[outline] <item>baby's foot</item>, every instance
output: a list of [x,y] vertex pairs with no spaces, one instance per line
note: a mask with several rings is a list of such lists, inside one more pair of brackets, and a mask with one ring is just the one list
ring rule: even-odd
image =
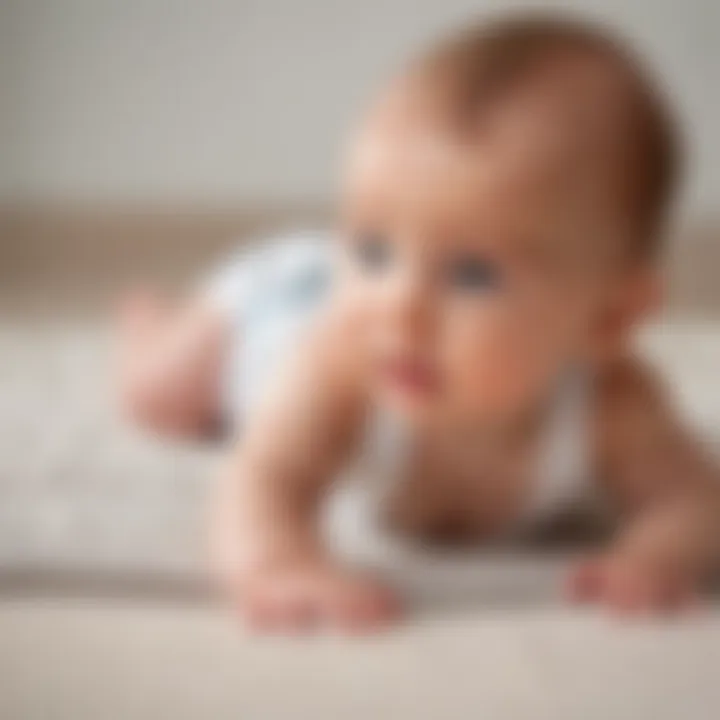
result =
[[583,560],[571,571],[567,588],[570,598],[576,602],[597,602],[620,614],[638,614],[674,612],[687,609],[698,602],[697,590],[690,573],[622,553],[614,553]]
[[154,425],[145,417],[148,398],[152,395],[151,390],[156,384],[152,378],[152,367],[156,359],[158,342],[168,324],[168,311],[157,297],[147,292],[136,291],[123,298],[118,307],[116,317],[116,349],[114,371],[116,380],[119,402],[124,414],[140,425]]
[[126,347],[145,343],[154,336],[167,319],[168,310],[158,296],[148,291],[140,290],[127,294],[119,303],[117,323],[121,342]]
[[120,382],[121,394],[125,392],[127,386],[132,385],[139,374],[143,373],[153,355],[153,351],[168,324],[169,310],[158,296],[146,291],[135,291],[126,295],[120,302],[117,310],[116,329],[117,354],[116,359],[116,372]]
[[354,574],[325,562],[306,562],[256,570],[243,579],[240,600],[240,611],[251,627],[257,630],[275,632],[301,632],[329,626],[348,632],[369,632],[379,629],[398,617],[400,608],[396,597],[385,587],[371,578]]

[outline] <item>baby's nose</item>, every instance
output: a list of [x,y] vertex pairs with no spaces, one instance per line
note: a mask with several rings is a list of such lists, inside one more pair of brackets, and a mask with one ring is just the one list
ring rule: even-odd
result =
[[408,274],[396,282],[390,292],[388,300],[388,312],[395,331],[405,339],[415,341],[426,340],[432,332],[433,321],[432,302],[429,289],[424,284],[421,277]]

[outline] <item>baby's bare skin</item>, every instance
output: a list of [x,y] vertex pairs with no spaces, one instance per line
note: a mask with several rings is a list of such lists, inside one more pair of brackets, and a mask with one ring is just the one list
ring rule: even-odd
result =
[[[625,81],[614,65],[574,51],[552,56],[545,72],[533,74],[521,91],[504,99],[477,125],[460,133],[443,85],[428,89],[426,78],[411,75],[393,86],[363,125],[349,154],[338,237],[337,289],[296,353],[291,356],[225,463],[213,526],[213,556],[217,573],[230,598],[250,621],[265,628],[294,629],[326,622],[350,629],[372,628],[395,617],[400,604],[378,580],[339,567],[320,538],[318,516],[323,499],[340,472],[357,453],[370,414],[383,407],[402,418],[414,440],[408,464],[383,512],[397,530],[432,539],[474,541],[503,532],[521,516],[532,490],[535,458],[550,389],[568,367],[580,365],[593,377],[591,438],[593,475],[621,523],[607,550],[579,565],[568,580],[569,595],[624,611],[660,611],[687,604],[717,564],[720,545],[720,494],[717,473],[683,431],[653,374],[631,356],[632,330],[657,303],[658,273],[653,261],[628,253],[639,232],[622,189],[631,168],[621,150],[631,106]],[[183,427],[209,422],[218,402],[215,373],[228,340],[224,324],[201,304],[171,321],[166,341],[150,351],[129,347],[132,368],[160,367],[169,398],[183,398]],[[205,391],[188,393],[188,378],[194,377]],[[131,406],[143,398],[130,381]]]
[[[306,421],[298,423],[290,406],[283,408],[265,428],[259,423],[227,470],[225,490],[261,493],[261,502],[244,495],[231,501],[225,495],[218,504],[216,559],[221,559],[218,571],[248,617],[266,627],[293,629],[322,618],[349,628],[371,628],[395,618],[399,605],[382,584],[339,568],[317,535],[317,509],[336,472],[351,458],[363,426],[362,405],[332,408],[333,398],[328,398],[327,414],[296,410]],[[717,472],[684,435],[646,370],[630,359],[618,360],[599,378],[593,444],[600,488],[622,520],[617,535],[603,552],[577,564],[567,578],[568,596],[579,601],[598,601],[621,613],[669,611],[695,603],[710,571],[716,566],[720,544],[720,497]],[[474,543],[511,525],[523,508],[531,466],[533,439],[531,435],[512,447],[512,458],[502,452],[482,460],[458,463],[458,445],[420,449],[409,461],[407,474],[400,480],[391,506],[385,508],[394,520],[393,529],[428,541]],[[300,447],[315,449],[304,456],[312,461],[305,469],[306,483],[300,483],[292,464]],[[225,557],[241,548],[249,554],[243,557]],[[245,517],[226,517],[242,508]],[[317,443],[333,437],[324,451]],[[504,463],[506,471],[499,477],[496,468]],[[279,452],[278,443],[287,448],[287,456]],[[342,428],[342,442],[334,435]]]

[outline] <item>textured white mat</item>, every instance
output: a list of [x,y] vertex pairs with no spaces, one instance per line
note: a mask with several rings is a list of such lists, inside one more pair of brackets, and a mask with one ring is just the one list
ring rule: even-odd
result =
[[[31,720],[188,720],[236,718],[284,720],[419,720],[485,718],[496,720],[716,720],[720,711],[720,610],[679,622],[615,623],[595,612],[577,612],[557,603],[557,589],[564,558],[483,554],[475,557],[417,558],[394,569],[396,581],[416,603],[409,623],[382,637],[365,640],[246,638],[232,621],[205,606],[59,597],[62,582],[42,587],[53,594],[45,599],[0,598],[0,718]],[[204,511],[214,453],[159,445],[124,429],[113,415],[108,388],[109,337],[98,325],[0,325],[0,582],[10,569],[53,569],[56,580],[84,569],[97,576],[199,577],[202,573]],[[712,436],[720,425],[720,325],[682,323],[655,328],[643,342],[673,379],[683,405],[705,434]]]
[[109,334],[99,327],[60,323],[39,325],[6,325],[0,328],[0,565],[28,564],[55,567],[145,568],[186,569],[199,564],[201,519],[210,474],[211,453],[197,448],[164,445],[134,433],[120,422],[113,404],[110,366],[111,346]]
[[[216,451],[161,444],[136,434],[121,425],[112,406],[109,360],[111,356],[110,335],[99,325],[56,323],[36,324],[0,322],[0,567],[34,567],[153,572],[159,570],[197,576],[203,567],[205,507]],[[657,326],[644,336],[643,344],[671,378],[683,407],[707,435],[720,428],[720,323],[675,322]]]

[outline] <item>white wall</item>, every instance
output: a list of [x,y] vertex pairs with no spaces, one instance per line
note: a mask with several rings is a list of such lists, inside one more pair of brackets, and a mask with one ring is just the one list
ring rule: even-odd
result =
[[[177,201],[185,200],[235,204],[259,199],[277,201],[327,198],[332,192],[336,150],[344,130],[374,86],[412,49],[434,33],[482,10],[512,7],[518,3],[493,0],[205,0],[166,2],[157,0],[1,0],[0,9],[0,199],[47,198]],[[691,194],[693,208],[709,209],[720,202],[720,103],[717,78],[720,67],[720,3],[716,0],[579,0],[554,4],[592,13],[619,25],[647,50],[677,96],[696,147],[697,168]]]

